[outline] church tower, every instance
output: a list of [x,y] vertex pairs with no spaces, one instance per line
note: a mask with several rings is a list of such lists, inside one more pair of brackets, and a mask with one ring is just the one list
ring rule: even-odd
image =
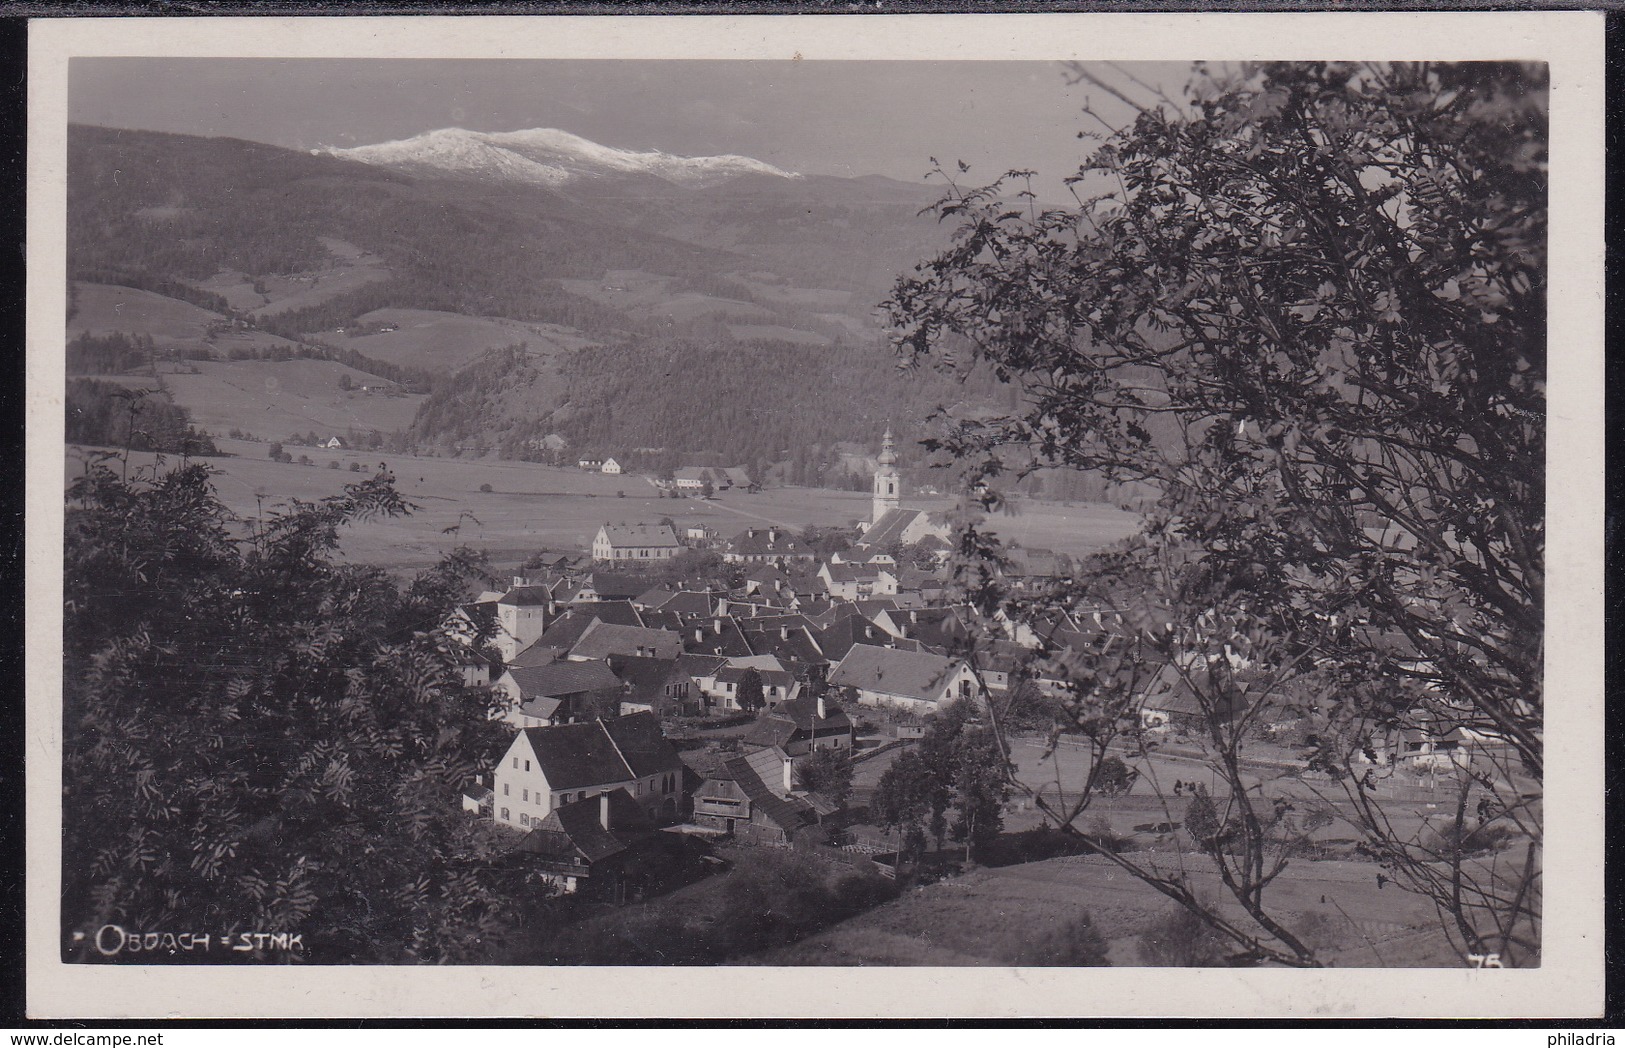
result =
[[892,431],[888,423],[883,439],[881,452],[878,459],[879,465],[874,477],[873,512],[872,523],[877,522],[888,512],[900,508],[901,482],[895,466],[897,459]]

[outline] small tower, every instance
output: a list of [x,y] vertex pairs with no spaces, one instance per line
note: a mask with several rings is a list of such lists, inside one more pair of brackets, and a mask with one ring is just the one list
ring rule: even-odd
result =
[[901,484],[895,465],[897,459],[892,431],[888,423],[883,439],[881,452],[878,459],[879,464],[874,478],[873,511],[872,523],[878,522],[886,513],[900,507]]

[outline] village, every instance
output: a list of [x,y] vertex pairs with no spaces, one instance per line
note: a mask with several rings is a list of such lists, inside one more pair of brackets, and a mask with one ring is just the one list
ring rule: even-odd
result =
[[[906,502],[890,429],[882,438],[870,515],[844,547],[822,554],[788,528],[752,525],[727,538],[673,522],[605,521],[588,550],[541,553],[530,572],[451,610],[441,628],[461,643],[464,683],[494,688],[498,717],[514,730],[511,746],[461,798],[467,816],[493,826],[510,854],[562,897],[613,905],[645,898],[725,866],[720,859],[694,864],[695,849],[771,848],[834,856],[895,881],[923,881],[960,871],[969,847],[906,864],[901,829],[875,816],[873,802],[878,780],[950,708],[978,721],[992,701],[1007,713],[1020,707],[1050,709],[1068,694],[1067,660],[1101,651],[1100,613],[1081,608],[1030,621],[1001,620],[998,639],[973,643],[973,611],[953,600],[947,576],[948,529]],[[1117,826],[1104,839],[1175,847],[1182,801],[1210,785],[1200,743],[1209,715],[1174,665],[1148,667],[1114,758],[1122,781],[1103,785]],[[1470,766],[1478,741],[1446,728],[1395,735],[1370,760],[1385,773],[1388,792],[1428,801]],[[1063,744],[1046,756],[1039,732],[1023,739],[1012,716],[1005,754],[1019,774],[1075,791],[1090,777],[1089,762]],[[1284,741],[1257,744],[1256,782],[1294,776],[1285,791],[1336,816],[1317,783],[1305,780],[1301,750]],[[1313,828],[1315,855],[1348,859],[1358,850],[1347,820],[1328,816]],[[1011,585],[1036,589],[1053,581],[1057,562],[1032,551],[1009,568]],[[1006,799],[1004,830],[1045,833],[1052,818],[1020,795]],[[719,554],[723,570],[688,579],[660,571],[696,550]],[[683,470],[674,481],[691,488],[744,481],[721,471]],[[1272,726],[1290,736],[1291,716]]]

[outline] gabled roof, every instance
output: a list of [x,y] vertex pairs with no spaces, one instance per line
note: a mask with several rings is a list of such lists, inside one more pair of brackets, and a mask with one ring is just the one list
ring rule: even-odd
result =
[[642,624],[645,628],[666,630],[674,632],[680,631],[683,625],[683,617],[676,612],[659,609],[641,611]]
[[600,532],[612,548],[667,548],[676,547],[680,544],[670,525],[645,523],[615,524],[605,523]]
[[805,625],[794,627],[778,627],[762,630],[745,629],[745,636],[752,650],[759,654],[774,654],[782,660],[809,664],[823,664],[828,661]]
[[920,510],[898,508],[890,510],[884,514],[865,531],[857,544],[860,548],[867,547],[880,547],[901,542],[903,533],[921,514]]
[[630,603],[619,601],[575,603],[547,627],[535,645],[558,651],[569,651],[596,620],[620,625],[642,626],[642,620],[637,611]]
[[817,700],[805,695],[793,701],[780,703],[764,717],[762,723],[778,722],[791,725],[797,729],[804,730],[811,726],[819,731],[851,729],[852,723],[847,713],[828,697],[825,702],[825,716],[821,718],[817,715]]
[[523,586],[512,588],[496,602],[505,605],[527,607],[544,606],[555,601],[555,597],[551,590],[544,586]]
[[513,666],[507,671],[519,689],[523,701],[539,697],[560,697],[594,691],[618,690],[622,683],[605,663],[555,661],[537,666]]
[[728,665],[727,657],[701,654],[684,653],[678,657],[678,664],[681,669],[692,678],[709,677]]
[[593,660],[606,658],[612,655],[643,655],[664,658],[674,658],[683,651],[679,636],[671,631],[608,623],[600,620],[592,623],[570,649],[570,658]]
[[663,601],[655,606],[661,612],[675,612],[681,615],[696,615],[703,616],[711,614],[714,608],[716,598],[710,593],[691,590],[682,590],[671,594]]
[[731,683],[737,685],[749,673],[753,671],[759,675],[764,686],[772,685],[787,689],[793,687],[795,680],[794,675],[784,670],[767,668],[734,665],[730,665],[717,671],[715,677],[719,684]]
[[647,589],[647,580],[634,576],[605,572],[594,572],[588,576],[588,583],[601,601],[630,601]]
[[812,557],[812,553],[788,528],[749,528],[735,536],[728,542],[728,551],[736,555],[774,557]]
[[555,861],[569,862],[578,854],[589,863],[595,863],[625,851],[631,838],[653,832],[654,826],[644,809],[621,787],[600,796],[608,797],[611,829],[605,829],[601,820],[603,800],[599,796],[563,804],[553,809],[546,818],[517,845],[515,851]]
[[547,727],[527,728],[523,731],[551,788],[561,790],[609,784],[680,769],[681,763],[676,751],[661,733],[658,719],[652,713],[642,712],[623,717]]
[[855,645],[891,646],[894,642],[890,635],[878,626],[854,611],[850,614],[836,618],[818,634],[817,641],[826,659],[833,661],[843,660]]
[[832,686],[850,687],[903,697],[919,699],[935,699],[945,683],[961,665],[961,660],[920,652],[914,652],[857,644],[852,647],[830,676],[829,681]]
[[597,722],[608,735],[635,777],[640,777],[680,770],[682,765],[676,750],[662,733],[659,721],[653,713],[643,712]]
[[660,658],[614,655],[609,657],[609,667],[624,686],[623,701],[648,702],[665,697],[664,688],[676,675],[685,677],[676,658]]
[[767,748],[749,756],[734,757],[725,762],[722,770],[713,777],[733,781],[750,800],[754,812],[759,812],[788,835],[816,822],[812,807],[798,797],[784,797],[781,791],[769,786],[763,779],[764,772],[776,785],[781,781],[783,752],[775,748]]
[[714,616],[705,618],[694,618],[687,621],[681,633],[682,648],[686,653],[719,655],[731,658],[744,657],[754,654],[740,627],[731,616]]

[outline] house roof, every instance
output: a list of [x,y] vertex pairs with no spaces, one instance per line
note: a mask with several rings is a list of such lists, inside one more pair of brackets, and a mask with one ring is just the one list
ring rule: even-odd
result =
[[720,683],[732,683],[737,685],[752,669],[759,675],[764,686],[774,685],[788,690],[795,685],[794,675],[784,670],[748,666],[730,665],[717,671],[714,678]]
[[568,652],[594,622],[601,621],[617,624],[642,627],[643,623],[639,613],[630,603],[622,601],[604,601],[573,604],[548,627],[537,641],[537,645]]
[[523,701],[541,697],[560,697],[587,692],[619,689],[622,683],[605,663],[596,661],[582,662],[555,661],[537,666],[513,666],[507,671],[518,687]]
[[496,603],[513,606],[544,606],[555,601],[555,596],[549,588],[544,586],[521,586],[512,588],[499,599]]
[[651,832],[654,827],[646,812],[622,787],[600,796],[608,797],[611,829],[605,829],[601,820],[603,800],[598,796],[559,805],[515,847],[515,851],[557,861],[568,861],[578,854],[589,863],[598,862],[626,850],[629,838]]
[[588,577],[587,582],[601,601],[630,601],[648,588],[646,579],[635,576],[608,572],[593,572]]
[[815,822],[811,806],[799,798],[783,796],[782,791],[769,786],[763,779],[764,771],[777,785],[781,780],[784,751],[771,747],[748,756],[733,757],[724,763],[722,771],[712,777],[733,781],[750,800],[754,812],[759,812],[789,835]]
[[682,615],[709,615],[715,606],[715,597],[709,593],[691,590],[682,590],[671,594],[663,601],[656,606],[660,612],[672,611]]
[[728,665],[727,657],[702,654],[683,653],[678,659],[678,664],[681,669],[692,678],[705,677],[711,676]]
[[675,749],[662,733],[659,721],[653,713],[645,712],[597,722],[614,742],[616,748],[636,778],[681,769],[681,762]]
[[813,553],[787,528],[749,528],[730,539],[727,550],[735,555],[776,557],[811,557]]
[[619,523],[615,524],[605,523],[600,532],[611,548],[668,548],[681,545],[670,525],[642,523]]
[[785,746],[799,735],[804,735],[810,730],[822,734],[849,732],[853,726],[849,716],[838,706],[826,700],[825,707],[826,717],[817,717],[817,700],[804,697],[791,702],[782,703],[756,724],[744,740],[750,744]]
[[961,660],[922,652],[913,652],[856,643],[841,661],[829,678],[831,685],[850,687],[908,698],[935,699],[945,683],[961,664]]
[[741,629],[731,616],[715,616],[706,618],[693,618],[686,623],[681,634],[683,650],[688,653],[718,655],[731,658],[744,657],[754,654]]
[[621,782],[661,772],[678,770],[681,764],[676,751],[660,732],[659,722],[652,713],[642,712],[623,717],[547,727],[532,727],[523,730],[550,787],[559,790]]
[[759,654],[774,654],[782,660],[810,664],[823,664],[828,661],[807,628],[803,626],[790,627],[785,626],[761,630],[745,629],[745,636],[752,650]]
[[682,641],[673,631],[615,624],[599,620],[590,624],[570,650],[571,659],[604,659],[611,655],[642,655],[674,659],[682,650]]
[[860,547],[872,547],[883,546],[901,542],[903,533],[921,514],[920,510],[898,508],[887,511],[864,532],[857,544]]
[[625,687],[624,701],[646,702],[665,697],[664,688],[674,676],[684,676],[676,658],[662,658],[616,655],[610,655],[609,667]]

